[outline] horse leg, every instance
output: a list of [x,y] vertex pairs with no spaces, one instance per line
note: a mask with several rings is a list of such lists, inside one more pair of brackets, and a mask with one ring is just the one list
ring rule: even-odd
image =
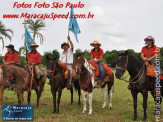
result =
[[18,101],[18,105],[20,105],[22,100],[23,91],[21,89],[17,89],[17,93]]
[[108,87],[109,100],[109,109],[113,108],[112,107],[112,99],[113,89],[113,85],[110,87]]
[[2,108],[3,97],[4,91],[4,86],[2,84],[0,87],[0,108]]
[[56,113],[56,89],[55,91],[54,86],[51,85],[51,92],[53,96],[53,105],[54,103],[53,113]]
[[36,106],[39,106],[39,102],[40,96],[39,91],[37,86],[36,85],[35,90],[37,97],[37,102]]
[[86,106],[87,98],[86,100],[87,96],[87,92],[82,90],[83,96],[84,97],[83,102],[84,105],[83,112],[81,113],[85,114],[86,112]]
[[147,91],[143,93],[143,102],[144,114],[143,120],[144,122],[147,118],[146,110],[147,108],[147,104],[148,92]]
[[92,100],[93,92],[89,93],[89,111],[88,115],[91,116],[92,114]]
[[57,102],[58,106],[57,104],[57,110],[56,112],[58,115],[59,111],[59,106],[62,93],[62,89],[58,91],[58,97]]
[[71,94],[71,103],[70,104],[74,103],[73,102],[73,86],[70,90]]
[[24,102],[24,92],[23,90],[22,95],[21,104],[25,103]]
[[134,110],[134,116],[133,120],[136,121],[137,117],[137,94],[139,94],[135,91],[131,90],[131,93],[133,98]]
[[78,101],[78,105],[80,105],[80,102],[81,90],[79,85],[78,90],[78,97],[79,97]]
[[31,92],[28,91],[28,95],[27,100],[29,106],[30,104]]
[[102,108],[105,108],[106,104],[106,91],[105,87],[100,89],[102,90],[102,91],[104,95],[104,102]]

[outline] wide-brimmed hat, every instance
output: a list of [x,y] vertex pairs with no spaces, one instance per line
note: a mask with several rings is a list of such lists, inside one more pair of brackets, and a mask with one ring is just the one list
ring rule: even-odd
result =
[[153,40],[154,43],[155,41],[154,37],[153,37],[149,35],[150,36],[148,36],[143,40],[145,41],[149,40]]
[[101,44],[97,41],[99,40],[94,40],[93,43],[90,43],[91,46],[97,45],[101,46]]
[[61,45],[62,50],[64,45],[68,45],[68,49],[69,47],[69,43],[64,42],[64,43],[61,44]]
[[39,47],[34,41],[31,45],[31,47]]
[[14,45],[10,44],[7,46],[5,47],[8,48],[15,50],[14,49]]

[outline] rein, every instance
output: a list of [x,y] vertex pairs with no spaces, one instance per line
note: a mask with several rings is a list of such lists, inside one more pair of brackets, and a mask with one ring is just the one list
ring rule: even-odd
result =
[[[135,77],[128,81],[129,80],[126,80],[128,78],[129,74],[129,72],[127,76],[123,77],[125,73],[127,70],[128,60],[128,56],[126,56],[126,61],[125,68],[117,66],[116,65],[116,69],[118,69],[125,72],[124,73],[123,75],[120,79],[120,80],[124,80],[126,82],[128,82],[132,84],[139,82],[142,77],[143,77],[144,73],[145,69],[144,71],[145,65],[143,65],[139,72]],[[134,81],[134,79],[136,79],[138,77],[142,70],[143,70],[143,72],[141,76],[140,76],[138,80]],[[133,81],[135,82],[132,82]]]
[[[56,69],[56,65],[55,63],[54,68],[53,70],[47,70],[47,72],[51,73],[51,74],[53,78],[53,79],[60,78],[61,80],[61,76],[64,76],[64,74],[59,74],[57,67]],[[57,72],[57,74],[55,76],[54,73],[56,70]]]

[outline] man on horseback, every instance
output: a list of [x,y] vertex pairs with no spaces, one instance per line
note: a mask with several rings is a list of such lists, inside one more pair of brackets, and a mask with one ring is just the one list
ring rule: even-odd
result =
[[[67,43],[65,42],[61,44],[61,48],[63,49],[63,52],[60,54],[59,63],[63,69],[68,70],[69,68],[70,72],[70,76],[69,81],[67,85],[67,89],[71,89],[72,87],[72,72],[73,58],[73,52],[74,46],[71,40],[70,39],[69,35],[68,38],[69,43]],[[70,42],[70,47],[69,45]]]
[[104,75],[104,71],[103,67],[101,63],[102,63],[102,58],[104,54],[102,49],[100,48],[101,44],[97,41],[99,40],[94,40],[93,43],[89,44],[94,47],[91,51],[91,60],[97,63],[99,67],[100,73],[99,80],[100,78],[100,80],[97,85],[97,88],[100,88],[103,82],[104,77],[103,79]]
[[[7,50],[7,52],[3,58],[3,63],[6,65],[12,63],[18,63],[18,56],[14,49],[14,45],[9,44],[11,45],[6,46]],[[16,80],[15,76],[14,76],[10,78],[10,83],[12,83],[13,85],[16,81]],[[11,85],[12,84],[10,84],[10,85]]]
[[36,73],[36,82],[38,83],[41,77],[42,75],[43,77],[43,72],[40,71],[42,71],[39,66],[40,63],[41,65],[41,57],[40,53],[35,49],[38,47],[39,47],[34,41],[31,45],[31,49],[32,51],[28,53],[28,63],[33,65],[34,67],[34,69]]
[[18,56],[14,49],[14,45],[9,44],[11,45],[6,46],[7,50],[7,52],[3,58],[3,63],[5,64],[14,63],[18,63]]

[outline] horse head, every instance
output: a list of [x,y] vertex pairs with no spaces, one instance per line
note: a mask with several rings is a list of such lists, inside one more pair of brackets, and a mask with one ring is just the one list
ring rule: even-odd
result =
[[128,59],[128,51],[126,51],[122,53],[116,53],[118,54],[118,58],[116,68],[116,74],[115,74],[118,79],[120,79],[124,74],[127,69]]
[[48,79],[51,79],[53,75],[56,65],[56,57],[52,59],[50,58],[48,57],[50,56],[45,57],[47,58],[47,63],[46,61],[47,67],[47,75]]
[[13,76],[14,72],[13,71],[10,67],[10,63],[9,65],[3,65],[5,64],[1,65],[0,66],[0,81],[2,81],[6,79],[8,79]]
[[81,53],[77,52],[76,51],[75,59],[76,71],[77,73],[81,71],[82,65],[83,67],[85,62],[84,57],[85,51]]

